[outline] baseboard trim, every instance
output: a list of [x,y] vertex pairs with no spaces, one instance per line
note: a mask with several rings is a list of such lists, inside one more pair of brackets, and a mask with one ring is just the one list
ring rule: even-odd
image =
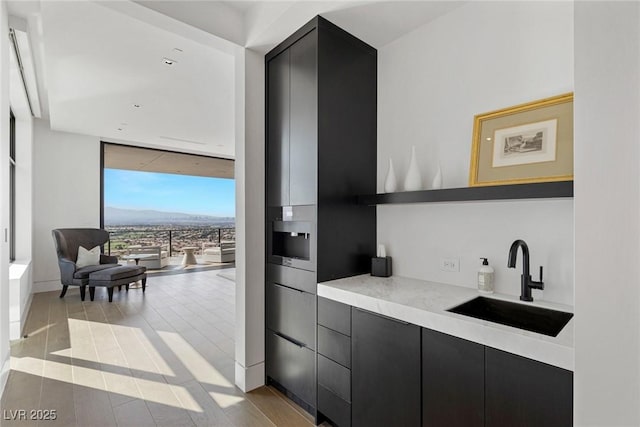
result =
[[[50,281],[33,282],[33,293],[50,292],[50,291],[61,290],[62,288],[61,282],[59,280]],[[73,288],[75,287],[70,287]]]
[[265,385],[265,365],[263,361],[247,368],[243,366],[238,362],[236,360],[235,367],[235,384],[245,393]]

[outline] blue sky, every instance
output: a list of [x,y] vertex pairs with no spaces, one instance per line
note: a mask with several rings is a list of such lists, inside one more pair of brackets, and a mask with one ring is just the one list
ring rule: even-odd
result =
[[146,172],[111,169],[104,168],[104,198],[105,206],[139,210],[148,209],[160,211],[230,217],[235,217],[235,181],[231,179],[213,178]]

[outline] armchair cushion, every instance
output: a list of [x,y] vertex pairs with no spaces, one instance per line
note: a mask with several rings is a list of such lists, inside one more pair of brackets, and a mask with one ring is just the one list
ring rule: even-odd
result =
[[100,250],[100,246],[96,246],[91,249],[87,249],[79,245],[76,263],[76,268],[82,268],[88,266],[100,265],[100,256],[101,252]]
[[90,265],[80,268],[75,271],[73,275],[74,279],[88,279],[91,273],[102,270],[109,269],[114,267],[118,267],[118,264],[102,264],[100,265]]

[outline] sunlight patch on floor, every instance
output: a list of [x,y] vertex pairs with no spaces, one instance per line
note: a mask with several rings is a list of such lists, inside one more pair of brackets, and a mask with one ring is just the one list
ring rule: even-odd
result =
[[[40,376],[50,379],[99,390],[113,392],[135,398],[141,398],[152,402],[198,412],[204,412],[184,387],[138,378],[133,378],[137,387],[118,387],[118,389],[110,389],[107,384],[130,383],[132,377],[79,366],[73,366],[63,363],[29,357],[11,357],[11,363],[12,369],[23,373]],[[72,377],[68,376],[71,370]]]
[[223,408],[227,408],[245,400],[242,396],[237,396],[235,386],[229,381],[181,336],[175,332],[158,331],[159,335],[165,343],[175,354],[198,382],[211,385],[221,389],[228,389],[228,394],[222,391],[212,392],[209,393],[216,403]]
[[129,357],[121,363],[113,365],[120,367],[134,369],[140,371],[169,376],[175,376],[174,372],[144,334],[139,328],[120,325],[110,325],[99,322],[68,318],[71,348],[52,352],[54,354],[97,363],[103,363],[96,348],[87,348],[87,340],[91,335],[91,327],[98,327],[103,328],[107,325],[111,328],[115,342],[114,348],[119,348],[117,342],[122,341],[141,349],[140,357]]

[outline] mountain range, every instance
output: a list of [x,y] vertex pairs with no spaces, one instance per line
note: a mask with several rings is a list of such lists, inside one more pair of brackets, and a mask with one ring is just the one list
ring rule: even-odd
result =
[[104,209],[104,220],[105,226],[128,225],[213,225],[235,223],[235,218],[231,217],[220,217],[205,215],[199,215],[175,212],[167,212],[151,210],[139,210],[118,208],[106,206]]

